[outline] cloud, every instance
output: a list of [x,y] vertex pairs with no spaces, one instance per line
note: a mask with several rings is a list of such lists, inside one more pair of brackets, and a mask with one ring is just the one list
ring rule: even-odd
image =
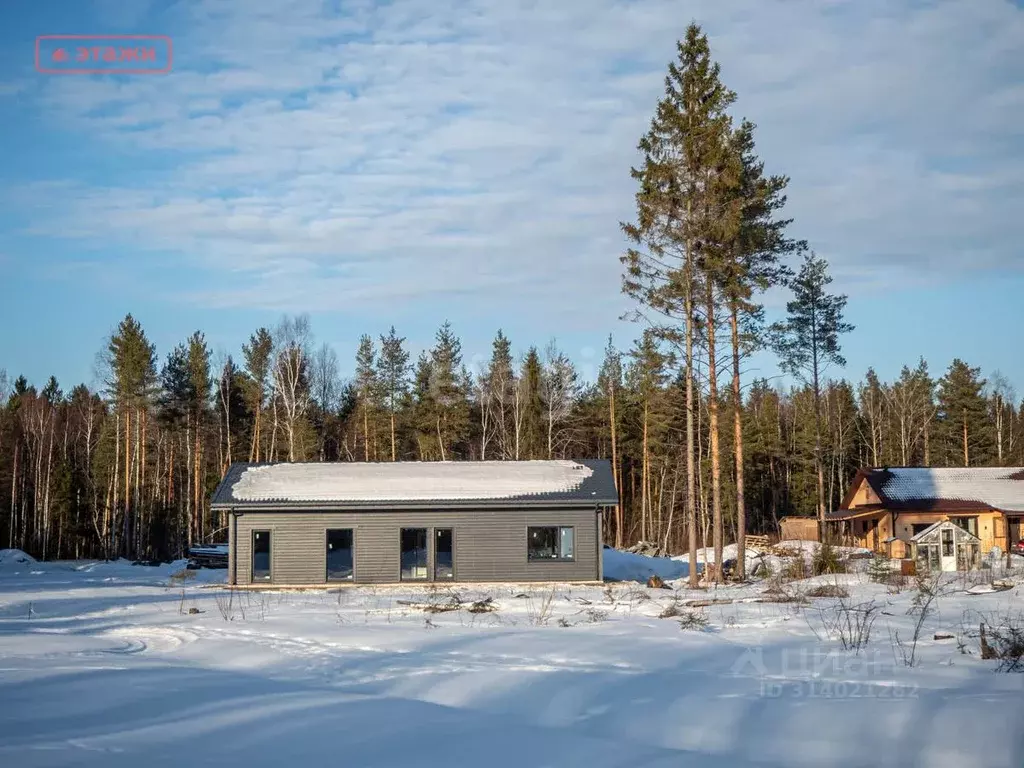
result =
[[[869,275],[883,265],[901,282],[927,271],[953,279],[959,270],[1018,268],[1024,160],[1018,127],[1024,114],[1023,12],[1003,0],[958,0],[900,7],[888,2],[757,2],[739,3],[597,0],[575,3],[406,0],[389,4],[277,0],[253,4],[206,0],[181,3],[163,17],[176,31],[173,75],[132,79],[50,78],[34,94],[37,109],[88,136],[82,151],[133,157],[133,172],[100,185],[81,176],[47,181],[50,206],[25,210],[35,234],[117,244],[190,271],[180,298],[205,305],[311,309],[387,301],[442,302],[454,295],[517,299],[535,311],[569,311],[604,323],[619,291],[620,221],[632,215],[634,147],[652,114],[674,46],[691,16],[705,24],[726,82],[739,93],[736,112],[759,123],[759,148],[770,172],[789,174],[792,229],[833,262],[840,288],[872,290]],[[32,200],[31,188],[16,190],[19,199]]]

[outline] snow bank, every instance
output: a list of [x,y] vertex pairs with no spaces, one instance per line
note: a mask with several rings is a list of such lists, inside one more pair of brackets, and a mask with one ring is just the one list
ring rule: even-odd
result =
[[610,549],[603,549],[603,575],[606,580],[644,582],[651,576],[656,575],[666,581],[683,578],[689,575],[688,565],[675,559],[652,557]]
[[36,559],[19,549],[2,549],[0,552],[0,567],[9,566],[31,565],[37,563]]
[[301,501],[355,501],[465,499],[496,499],[535,494],[568,492],[578,488],[594,471],[571,460],[514,462],[496,461],[470,462],[330,463],[281,464],[247,468],[232,489],[234,498],[245,501],[278,500]]

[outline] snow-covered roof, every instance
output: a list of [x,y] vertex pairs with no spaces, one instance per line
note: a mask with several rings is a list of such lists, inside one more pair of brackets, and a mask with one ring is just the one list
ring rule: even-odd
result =
[[900,468],[867,469],[861,473],[886,505],[907,507],[921,505],[925,508],[989,508],[1009,512],[1024,512],[1024,467],[980,468]]
[[513,501],[552,501],[603,504],[618,503],[608,461],[603,460],[553,461],[414,462],[363,463],[359,462],[244,464],[234,464],[214,495],[214,506],[268,505],[272,504],[326,506],[393,504],[487,502],[491,504]]

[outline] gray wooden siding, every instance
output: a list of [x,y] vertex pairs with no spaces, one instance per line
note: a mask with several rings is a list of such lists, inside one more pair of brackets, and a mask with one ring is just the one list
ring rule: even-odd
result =
[[[252,531],[271,530],[271,583],[279,585],[312,585],[326,582],[326,530],[338,528],[353,528],[354,548],[354,581],[366,583],[392,583],[400,581],[400,529],[405,528],[428,528],[428,574],[433,577],[435,528],[453,528],[455,581],[598,581],[601,570],[600,516],[592,508],[541,510],[532,509],[484,510],[333,512],[248,511],[238,514],[237,523],[229,523],[231,559],[229,574],[234,572],[237,584],[250,584]],[[571,562],[527,562],[526,529],[535,525],[573,526],[575,530],[575,559]]]

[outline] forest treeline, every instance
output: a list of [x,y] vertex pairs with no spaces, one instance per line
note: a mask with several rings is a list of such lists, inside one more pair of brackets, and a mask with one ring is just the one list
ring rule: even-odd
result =
[[[260,328],[232,355],[214,355],[200,330],[170,350],[157,350],[133,315],[124,317],[100,347],[97,384],[64,390],[53,376],[41,385],[0,373],[0,541],[45,558],[122,556],[147,559],[179,556],[192,543],[225,539],[224,524],[209,513],[210,496],[231,461],[458,461],[604,457],[611,459],[622,503],[605,520],[606,540],[618,546],[645,539],[677,552],[713,545],[718,563],[725,540],[737,540],[742,554],[746,532],[773,532],[783,514],[815,515],[819,520],[840,502],[852,474],[860,466],[923,465],[967,466],[1024,464],[1024,410],[1001,375],[988,376],[958,358],[936,375],[923,360],[909,361],[895,380],[883,381],[870,369],[856,382],[834,375],[843,365],[841,338],[855,329],[844,320],[846,296],[831,294],[828,264],[790,234],[793,222],[783,216],[788,177],[767,174],[756,153],[753,122],[732,119],[737,95],[724,86],[701,28],[691,24],[665,77],[665,92],[638,147],[635,218],[621,225],[630,246],[622,256],[624,292],[635,301],[636,341],[619,350],[610,337],[598,376],[586,380],[558,345],[517,347],[499,330],[486,363],[470,371],[455,330],[446,322],[416,360],[395,328],[360,338],[352,378],[343,381],[335,351],[315,342],[309,316],[285,316],[274,328]],[[762,348],[776,353],[788,384],[745,377],[746,359]],[[791,293],[784,319],[766,324],[759,296],[772,287]]]
[[[532,459],[615,456],[622,515],[609,514],[607,535],[612,544],[651,540],[676,551],[685,549],[685,390],[675,360],[661,350],[650,331],[622,352],[609,344],[596,382],[582,382],[568,356],[553,345],[516,354],[509,339],[498,332],[489,362],[474,374],[464,367],[459,340],[448,324],[439,329],[434,347],[411,362],[404,339],[394,332],[361,339],[354,378],[343,382],[332,347],[313,344],[307,318],[286,318],[277,329],[258,329],[239,354],[216,362],[200,331],[160,358],[139,323],[128,315],[102,350],[108,376],[99,392],[81,384],[65,392],[53,377],[39,390],[20,376],[12,382],[0,375],[5,405],[0,411],[0,540],[41,557],[177,557],[192,542],[224,538],[209,510],[209,497],[231,461],[346,461]],[[937,381],[922,361],[885,383],[869,370],[860,383],[832,379],[823,386],[823,444],[827,505],[838,505],[856,468],[871,465],[1024,465],[1024,423],[1006,382],[956,360]],[[816,512],[814,396],[809,386],[782,388],[760,378],[745,389],[742,412],[747,508],[752,532],[774,532],[780,516]],[[698,536],[701,544],[711,541],[709,393],[697,386]],[[726,472],[722,487],[727,539],[735,540],[735,472]],[[722,452],[733,454],[733,431],[722,431]],[[720,390],[719,407],[725,409],[731,393]]]

